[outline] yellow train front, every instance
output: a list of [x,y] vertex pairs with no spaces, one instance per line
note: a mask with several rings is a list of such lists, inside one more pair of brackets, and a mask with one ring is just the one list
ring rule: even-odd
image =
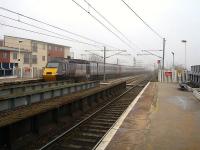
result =
[[61,79],[66,78],[66,70],[65,63],[61,61],[51,61],[49,62],[48,62],[43,72],[43,79],[46,81],[55,81]]

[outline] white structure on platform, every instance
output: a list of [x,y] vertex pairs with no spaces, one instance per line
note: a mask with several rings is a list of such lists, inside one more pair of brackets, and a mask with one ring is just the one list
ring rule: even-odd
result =
[[187,70],[180,70],[172,69],[166,70],[168,69],[163,70],[159,69],[161,70],[158,70],[158,81],[161,82],[170,82],[177,83],[175,82],[180,82],[184,81],[183,82],[188,80],[188,74]]

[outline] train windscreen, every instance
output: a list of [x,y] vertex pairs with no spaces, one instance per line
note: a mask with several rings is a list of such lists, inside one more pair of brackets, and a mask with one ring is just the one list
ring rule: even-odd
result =
[[56,63],[53,62],[49,62],[46,67],[49,68],[58,68],[59,64],[59,63],[54,62]]

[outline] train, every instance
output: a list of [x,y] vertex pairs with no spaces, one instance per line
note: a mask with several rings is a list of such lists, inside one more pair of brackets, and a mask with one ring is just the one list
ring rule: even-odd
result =
[[[43,79],[46,81],[52,81],[64,79],[71,79],[76,81],[79,80],[99,80],[103,78],[104,72],[104,63],[100,62],[90,61],[78,59],[56,59],[49,61],[44,69],[43,74]],[[138,73],[144,72],[144,68],[138,67],[129,66],[113,64],[106,63],[105,66],[105,70],[106,78],[113,78],[131,75],[136,74],[140,74]]]

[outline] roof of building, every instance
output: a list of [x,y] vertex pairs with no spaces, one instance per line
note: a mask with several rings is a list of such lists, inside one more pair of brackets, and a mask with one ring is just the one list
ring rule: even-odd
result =
[[6,35],[4,35],[4,40],[6,36],[7,37],[8,37],[21,39],[34,41],[48,44],[53,44],[54,45],[61,46],[69,48],[72,48],[69,46],[67,46],[59,44],[47,42],[38,40],[25,38],[12,36]]

